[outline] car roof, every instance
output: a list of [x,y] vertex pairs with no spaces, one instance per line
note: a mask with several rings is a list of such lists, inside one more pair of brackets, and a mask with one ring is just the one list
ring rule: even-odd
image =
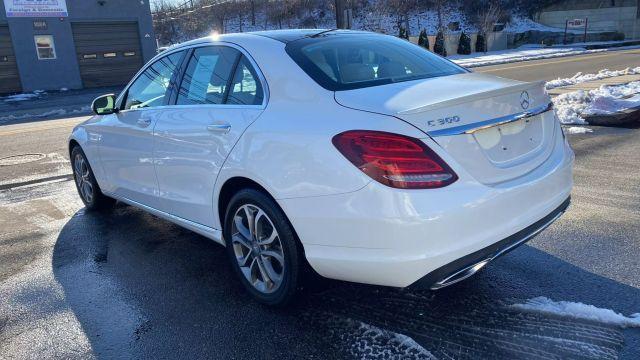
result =
[[242,43],[242,40],[251,37],[259,36],[269,38],[286,44],[298,40],[311,37],[320,36],[335,36],[359,34],[376,34],[370,32],[353,30],[331,29],[287,29],[285,30],[273,30],[239,33],[217,34],[188,41],[171,46],[166,50],[174,50],[195,45],[216,41],[225,41],[238,43]]
[[264,31],[248,32],[251,34],[267,37],[285,43],[316,35],[331,30],[327,29],[288,29],[284,30],[272,30]]

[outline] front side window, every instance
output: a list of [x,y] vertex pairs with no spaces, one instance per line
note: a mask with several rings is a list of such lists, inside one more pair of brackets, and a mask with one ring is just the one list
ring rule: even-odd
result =
[[227,100],[227,103],[231,104],[250,105],[261,105],[263,101],[263,93],[262,86],[257,75],[247,59],[243,56],[236,69]]
[[133,83],[129,88],[126,96],[124,110],[146,108],[160,106],[165,104],[165,98],[172,76],[177,69],[184,53],[180,51],[164,57],[158,60],[146,69]]
[[403,40],[390,36],[370,34],[338,34],[334,33],[315,38],[311,37],[291,42],[286,47],[286,51],[299,66],[313,79],[320,85],[331,91],[347,90],[413,80],[444,76],[462,73],[466,70],[420,47]]
[[228,93],[229,80],[234,67],[241,53],[235,49],[224,46],[210,46],[195,49],[185,72],[179,91],[176,105],[207,104],[223,104]]
[[41,60],[56,59],[55,46],[53,36],[49,35],[36,35],[34,37],[38,59]]

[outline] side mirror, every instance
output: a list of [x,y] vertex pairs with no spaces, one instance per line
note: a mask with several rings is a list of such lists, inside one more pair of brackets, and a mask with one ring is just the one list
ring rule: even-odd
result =
[[119,110],[115,106],[116,98],[115,94],[108,94],[99,97],[94,100],[91,106],[93,112],[98,115],[106,115],[115,113]]

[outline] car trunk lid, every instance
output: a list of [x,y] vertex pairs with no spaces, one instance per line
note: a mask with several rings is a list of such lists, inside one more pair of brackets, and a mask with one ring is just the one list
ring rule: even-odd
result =
[[550,100],[541,83],[527,83],[474,73],[463,74],[336,92],[335,99],[341,105],[356,109],[391,115],[410,123],[431,136],[455,161],[480,182],[487,184],[495,184],[513,179],[532,171],[546,160],[551,153],[557,125],[554,113],[550,109]]

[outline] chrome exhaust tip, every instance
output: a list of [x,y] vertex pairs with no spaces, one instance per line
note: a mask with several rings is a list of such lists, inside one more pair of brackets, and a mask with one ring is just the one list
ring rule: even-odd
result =
[[437,290],[454,284],[464,280],[470,277],[476,273],[488,264],[494,257],[488,258],[464,268],[450,275],[445,278],[434,283],[430,288],[432,290]]

